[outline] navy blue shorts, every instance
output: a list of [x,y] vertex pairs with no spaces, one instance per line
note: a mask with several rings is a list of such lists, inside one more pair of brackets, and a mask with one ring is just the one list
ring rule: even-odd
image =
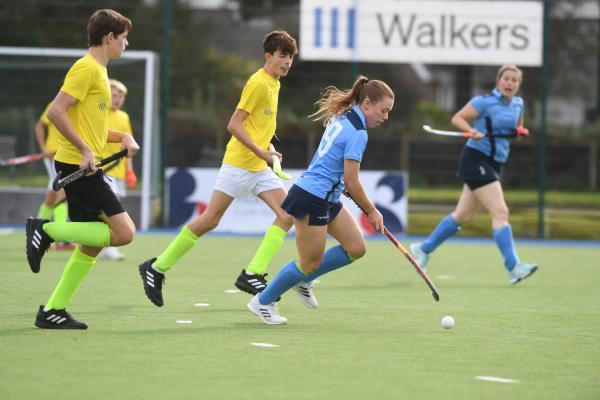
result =
[[307,214],[309,217],[309,225],[318,226],[323,226],[328,224],[334,220],[341,210],[343,206],[341,202],[337,203],[331,202],[314,195],[304,190],[297,185],[293,185],[288,193],[286,198],[281,206],[287,213],[297,219],[303,219]]
[[[83,177],[69,184],[64,187],[68,205],[68,209],[69,219],[74,222],[84,222],[103,221],[98,217],[102,212],[109,217],[121,213],[125,211],[121,202],[104,179],[104,172],[100,170],[93,175]],[[80,169],[78,165],[62,163],[63,162],[54,161],[56,172],[62,171],[62,177],[66,176]]]
[[502,165],[480,151],[465,146],[462,151],[459,160],[458,176],[464,181],[471,190],[473,190],[499,180],[502,167]]

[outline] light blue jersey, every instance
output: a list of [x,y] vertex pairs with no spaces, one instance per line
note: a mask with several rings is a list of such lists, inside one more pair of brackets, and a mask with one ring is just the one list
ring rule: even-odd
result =
[[294,183],[304,190],[320,198],[337,203],[344,188],[343,176],[344,172],[344,160],[349,159],[361,162],[363,154],[367,144],[368,136],[366,129],[365,116],[356,105],[342,116],[333,118],[327,126],[321,140],[318,148],[306,172]]
[[[481,133],[504,134],[508,134],[513,133],[524,111],[524,103],[522,98],[514,95],[509,102],[504,101],[499,90],[496,88],[488,95],[475,97],[471,100],[471,104],[478,114],[478,117],[475,123],[475,129]],[[494,138],[486,137],[478,141],[469,139],[466,145],[479,151],[493,158],[497,163],[505,163],[509,155],[511,139],[505,138]],[[493,132],[488,132],[488,128],[486,122],[486,118],[490,118]]]

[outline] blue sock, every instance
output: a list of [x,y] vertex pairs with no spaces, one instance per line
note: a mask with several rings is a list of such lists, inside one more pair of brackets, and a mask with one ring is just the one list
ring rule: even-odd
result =
[[341,245],[337,245],[328,249],[324,254],[323,259],[318,269],[311,274],[305,275],[300,271],[296,264],[295,260],[290,262],[283,267],[275,277],[268,285],[266,289],[259,295],[259,300],[261,304],[268,304],[272,303],[285,292],[297,284],[302,281],[309,282],[320,276],[349,264],[353,261],[347,254]]
[[519,260],[515,248],[511,225],[507,224],[499,228],[493,229],[493,236],[495,241],[504,259],[504,264],[507,270],[511,271],[518,262]]
[[296,265],[296,261],[294,260],[284,266],[275,277],[268,285],[266,289],[259,295],[259,302],[264,305],[273,303],[275,300],[288,290],[300,282],[306,279],[306,275],[301,273]]
[[449,213],[445,218],[443,218],[434,230],[429,236],[422,244],[421,248],[425,253],[429,253],[433,252],[436,248],[446,240],[455,234],[462,228],[460,226]]
[[336,245],[326,250],[323,257],[322,261],[319,267],[316,271],[309,275],[304,277],[303,281],[309,282],[315,279],[320,276],[347,265],[351,263],[352,261],[345,251],[341,245]]

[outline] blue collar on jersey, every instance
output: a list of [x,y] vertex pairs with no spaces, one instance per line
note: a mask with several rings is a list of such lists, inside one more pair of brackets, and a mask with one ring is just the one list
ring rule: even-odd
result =
[[345,117],[350,121],[353,126],[357,131],[364,130],[366,131],[365,119],[364,115],[358,106],[354,105],[350,110],[346,112]]
[[501,93],[498,88],[494,88],[492,92],[492,95],[498,99],[500,101],[506,104],[510,104],[513,101],[514,97],[514,96],[512,97],[510,101],[505,101]]

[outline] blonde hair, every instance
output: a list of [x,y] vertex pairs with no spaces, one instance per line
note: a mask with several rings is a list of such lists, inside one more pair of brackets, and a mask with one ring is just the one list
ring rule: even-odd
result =
[[390,87],[384,82],[379,80],[369,80],[367,77],[360,75],[355,82],[351,89],[341,90],[334,86],[329,86],[324,89],[319,100],[315,104],[317,111],[308,117],[313,119],[314,121],[323,120],[325,126],[336,116],[343,114],[356,104],[359,105],[367,98],[376,103],[386,97],[394,99],[394,93]]
[[522,70],[518,68],[515,64],[503,64],[499,69],[497,74],[496,81],[500,80],[505,71],[513,71],[519,74],[519,80],[522,81],[523,77],[523,75]]
[[111,79],[110,82],[111,89],[113,87],[122,92],[123,92],[124,95],[127,95],[128,91],[127,87],[121,82],[115,79]]

